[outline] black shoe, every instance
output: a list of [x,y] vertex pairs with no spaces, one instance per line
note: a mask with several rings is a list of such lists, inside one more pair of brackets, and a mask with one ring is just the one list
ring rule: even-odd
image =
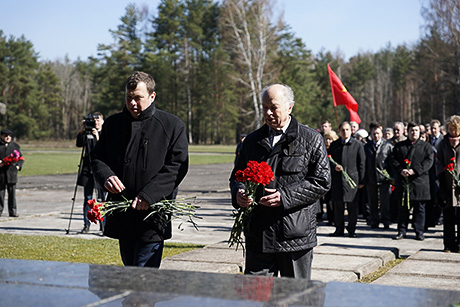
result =
[[8,216],[12,217],[19,217],[19,215],[17,214],[12,214]]
[[424,241],[424,239],[425,239],[423,234],[417,234],[415,239],[419,241]]
[[407,237],[405,236],[407,235],[400,233],[399,233],[392,239],[396,240],[400,240]]
[[344,233],[336,232],[334,232],[330,234],[328,235],[332,237],[337,237],[344,236]]
[[387,230],[391,227],[388,225],[384,225],[384,229]]
[[351,238],[357,238],[357,235],[354,233],[350,233],[347,235]]
[[84,234],[89,233],[89,229],[90,227],[86,225],[85,225],[81,231],[80,233]]
[[379,228],[379,224],[371,224],[371,229],[378,229]]

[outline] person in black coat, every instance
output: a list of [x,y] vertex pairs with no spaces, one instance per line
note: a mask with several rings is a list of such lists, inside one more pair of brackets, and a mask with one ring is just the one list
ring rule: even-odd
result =
[[424,240],[425,214],[425,202],[430,199],[430,192],[429,171],[433,164],[434,160],[434,152],[430,144],[419,139],[420,133],[420,126],[414,123],[409,123],[408,128],[408,139],[404,141],[397,143],[393,149],[391,161],[395,179],[395,192],[399,203],[398,234],[393,238],[399,240],[406,237],[407,230],[409,222],[409,214],[410,208],[414,209],[413,213],[414,225],[416,236],[416,240]]
[[[83,228],[80,233],[88,233],[90,228],[91,223],[87,216],[87,212],[89,211],[88,201],[93,200],[93,191],[96,190],[97,200],[101,201],[105,200],[104,191],[100,185],[95,182],[92,170],[90,164],[90,155],[96,144],[99,139],[99,136],[104,122],[102,114],[99,112],[95,112],[82,121],[81,128],[76,139],[76,147],[83,147],[82,154],[82,164],[78,175],[77,184],[83,187],[84,194],[83,213],[83,221],[84,223]],[[103,224],[101,221],[100,226],[100,230],[103,230]]]
[[[12,140],[14,136],[12,131],[7,129],[2,129],[0,133],[1,138],[0,145],[0,158],[2,159],[0,163],[0,217],[3,211],[5,196],[5,188],[8,193],[8,212],[10,217],[18,217],[15,193],[17,180],[18,180],[18,173],[22,168],[24,161],[19,145]],[[12,154],[15,159],[9,162],[4,159],[7,157],[11,157]]]
[[[331,162],[332,174],[332,198],[334,209],[335,232],[330,234],[332,236],[343,236],[345,226],[344,216],[345,204],[348,212],[348,221],[347,230],[350,237],[356,237],[356,228],[358,212],[358,199],[357,201],[358,190],[364,187],[365,166],[366,160],[363,143],[351,137],[351,125],[346,121],[340,124],[339,129],[340,138],[335,141],[330,145],[329,152],[330,156],[337,164]],[[344,170],[355,184],[352,186],[343,174]]]
[[370,213],[370,223],[372,228],[378,228],[381,221],[383,223],[384,229],[388,229],[391,222],[390,213],[390,184],[391,180],[390,157],[393,146],[383,138],[382,126],[378,125],[371,130],[372,141],[366,143],[364,147],[366,156],[366,187],[369,201]]
[[[460,252],[460,188],[459,183],[453,177],[460,175],[460,116],[454,115],[447,119],[445,126],[448,132],[437,146],[436,173],[439,179],[440,187],[439,202],[443,209],[444,216],[443,221],[443,234],[444,252]],[[448,164],[451,164],[454,174],[448,171]]]
[[250,206],[254,200],[245,193],[243,182],[236,181],[235,172],[246,169],[248,161],[266,162],[273,170],[275,179],[265,189],[259,185],[255,200],[259,204],[254,207],[247,226],[244,230],[246,249],[245,274],[280,276],[310,279],[313,253],[313,247],[317,245],[316,228],[316,202],[330,189],[330,170],[324,142],[320,134],[313,129],[299,123],[291,113],[294,103],[294,95],[291,88],[286,85],[274,84],[265,89],[262,95],[265,125],[248,135],[243,143],[241,152],[230,178],[230,184],[232,195],[232,205],[237,209]]
[[93,152],[92,166],[96,179],[109,192],[108,200],[114,201],[126,199],[132,200],[131,207],[125,212],[106,216],[104,235],[118,239],[123,263],[128,266],[138,266],[159,267],[165,240],[171,238],[171,223],[165,215],[156,214],[144,220],[150,212],[150,205],[166,199],[170,200],[175,198],[178,187],[188,171],[188,144],[183,123],[178,117],[157,109],[154,102],[156,96],[154,78],[143,72],[135,72],[126,80],[126,102],[122,112],[109,117],[105,120],[100,138]]
[[[441,208],[438,204],[437,196],[439,192],[440,187],[439,182],[436,175],[436,170],[435,166],[436,164],[435,162],[429,172],[430,180],[430,187],[431,199],[427,201],[426,208],[426,216],[425,229],[428,229],[430,227],[434,227],[437,225],[442,223],[442,212]],[[436,160],[437,148],[443,139],[443,135],[440,131],[441,124],[439,120],[434,119],[430,123],[430,127],[431,133],[429,136],[429,142],[433,147]]]

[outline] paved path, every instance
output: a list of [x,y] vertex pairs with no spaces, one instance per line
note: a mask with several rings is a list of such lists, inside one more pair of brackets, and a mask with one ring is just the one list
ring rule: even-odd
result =
[[[373,272],[386,263],[400,256],[409,257],[375,282],[376,284],[441,289],[457,290],[460,280],[460,253],[442,253],[442,227],[438,226],[426,233],[426,240],[422,242],[414,240],[413,232],[408,234],[408,238],[398,241],[390,239],[396,234],[396,225],[392,225],[389,230],[367,228],[363,221],[358,222],[357,238],[327,236],[335,229],[329,226],[318,224],[318,246],[314,251],[312,278],[326,282],[333,281],[353,282],[365,275]],[[230,216],[232,211],[229,198],[228,177],[233,164],[218,164],[214,165],[192,166],[180,189],[179,197],[196,196],[200,206],[199,215],[202,219],[198,220],[199,230],[194,229],[191,225],[185,223],[182,231],[176,229],[179,223],[175,220],[172,242],[194,243],[206,245],[205,248],[167,258],[162,262],[162,269],[173,269],[212,272],[239,273],[244,264],[244,260],[242,250],[228,249],[227,242],[233,221]],[[97,226],[92,226],[90,233],[85,235],[78,234],[82,227],[82,188],[78,187],[73,215],[68,234],[67,232],[76,179],[74,175],[20,177],[17,194],[19,218],[9,218],[4,214],[0,219],[0,233],[36,235],[53,235],[94,239],[105,239],[99,231]]]

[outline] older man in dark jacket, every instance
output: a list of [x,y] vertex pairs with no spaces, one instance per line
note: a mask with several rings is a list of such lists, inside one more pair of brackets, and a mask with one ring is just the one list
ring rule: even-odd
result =
[[171,225],[163,215],[155,215],[144,221],[149,211],[149,205],[165,199],[173,199],[180,183],[185,176],[188,168],[188,145],[183,122],[177,117],[157,109],[154,103],[156,95],[154,91],[155,82],[151,76],[142,72],[135,72],[128,79],[126,83],[126,105],[122,112],[109,117],[104,123],[100,139],[93,152],[92,167],[98,181],[109,192],[108,200],[120,200],[124,197],[132,201],[131,207],[125,212],[107,216],[104,232],[105,235],[119,240],[121,255],[124,265],[159,267],[161,260],[164,240],[171,238]]
[[241,152],[230,179],[233,206],[237,208],[250,206],[253,200],[244,193],[244,185],[235,179],[236,171],[245,169],[248,161],[266,161],[274,172],[275,179],[269,188],[260,188],[255,200],[258,204],[253,211],[245,231],[246,245],[246,260],[245,274],[255,274],[278,275],[290,277],[310,279],[313,248],[317,244],[316,231],[316,211],[315,202],[330,189],[330,170],[324,142],[320,134],[314,130],[299,123],[291,114],[294,103],[294,96],[291,88],[285,85],[275,84],[265,89],[262,95],[265,125],[247,136],[243,144]]
[[[364,187],[365,166],[366,160],[363,144],[351,136],[351,125],[346,121],[340,124],[339,129],[340,138],[333,142],[329,148],[329,152],[332,158],[335,162],[331,167],[333,168],[332,175],[332,200],[334,207],[334,220],[336,229],[334,233],[330,234],[332,236],[343,236],[345,227],[344,224],[344,210],[346,205],[348,213],[348,222],[347,229],[349,237],[356,237],[356,228],[358,212],[358,203],[357,194],[358,190]],[[350,179],[348,179],[343,175],[344,170]]]
[[416,240],[424,240],[425,212],[425,202],[430,199],[430,194],[429,171],[434,162],[434,153],[431,145],[419,139],[420,135],[420,130],[419,125],[411,122],[408,126],[408,139],[404,141],[397,143],[393,149],[391,161],[395,177],[395,192],[399,200],[398,234],[393,238],[399,240],[406,237],[409,220],[409,214],[410,208],[414,208],[413,215],[414,225],[416,236]]
[[366,158],[366,186],[368,195],[370,210],[370,220],[372,228],[378,228],[381,221],[385,229],[388,229],[391,222],[390,213],[390,196],[391,168],[390,157],[393,146],[383,138],[382,126],[378,124],[371,129],[372,141],[367,143],[364,147]]

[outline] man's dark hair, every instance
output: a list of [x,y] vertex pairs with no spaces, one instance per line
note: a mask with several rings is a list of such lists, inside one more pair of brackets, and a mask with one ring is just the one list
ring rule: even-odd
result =
[[408,132],[411,128],[418,126],[416,127],[420,126],[414,122],[409,122],[407,128]]
[[126,89],[132,91],[136,89],[138,84],[138,83],[142,82],[145,83],[149,94],[153,93],[155,89],[155,82],[153,78],[153,77],[146,73],[138,71],[135,71],[127,80],[125,86]]
[[383,130],[383,126],[378,122],[376,121],[374,121],[370,123],[369,126],[369,131],[371,131],[377,128],[379,128]]

